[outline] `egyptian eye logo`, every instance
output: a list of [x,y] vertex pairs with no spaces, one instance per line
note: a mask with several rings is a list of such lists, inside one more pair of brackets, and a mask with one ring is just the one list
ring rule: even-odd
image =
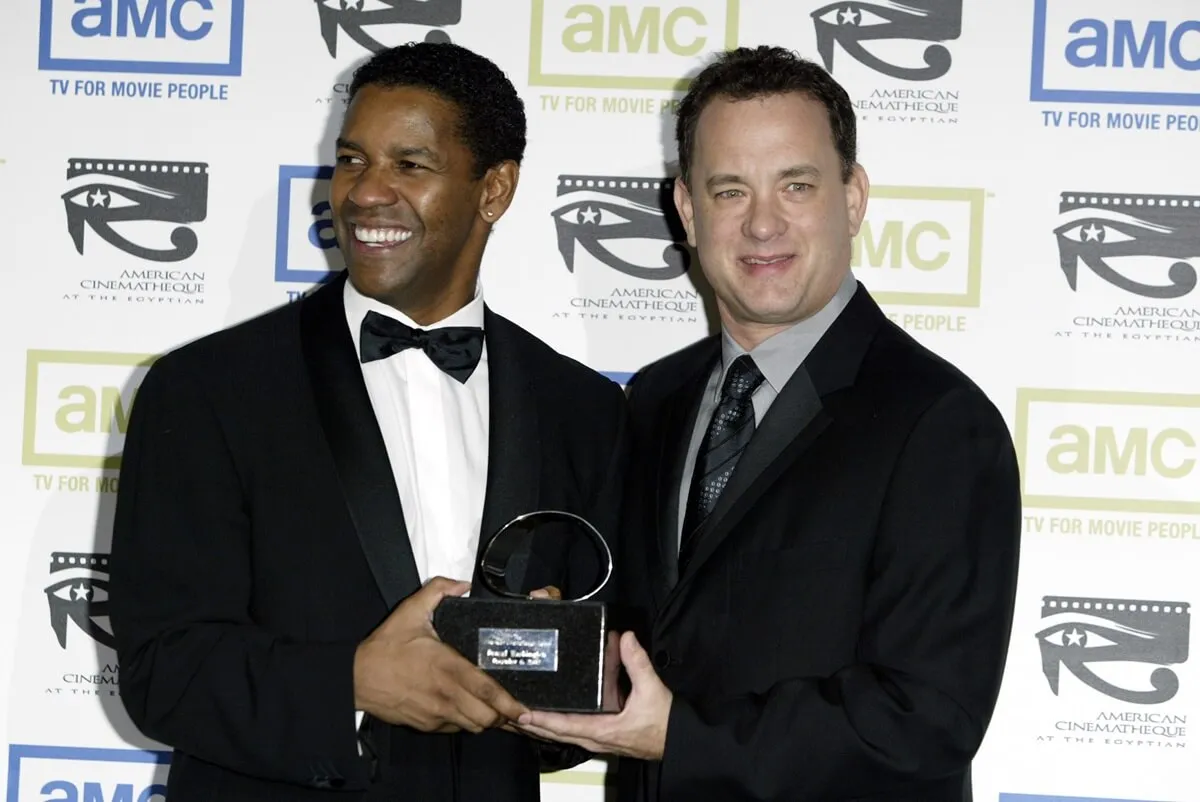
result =
[[[1062,597],[1046,597],[1043,602],[1042,618],[1047,625],[1037,633],[1045,675],[1053,693],[1059,695],[1060,667],[1064,666],[1084,684],[1112,698],[1135,704],[1160,704],[1173,698],[1179,690],[1179,677],[1166,666],[1186,662],[1188,655],[1190,615],[1188,603],[1172,602]],[[1150,689],[1128,689],[1109,682],[1091,669],[1089,664],[1105,662],[1122,663],[1143,663],[1157,666],[1149,676]]]
[[[89,228],[109,244],[135,257],[158,262],[182,261],[193,255],[198,247],[197,234],[185,225],[204,221],[207,212],[208,182],[207,165],[202,163],[122,161],[91,159],[71,159],[67,170],[68,190],[61,196],[65,204],[68,230],[79,255],[84,253],[85,230]],[[152,248],[135,243],[114,229],[113,224],[155,221],[182,224],[170,233],[171,248]]]
[[[1057,237],[1061,268],[1071,289],[1077,290],[1079,263],[1083,264],[1107,283],[1139,296],[1160,299],[1181,298],[1197,287],[1197,269],[1186,260],[1200,258],[1200,198],[1177,196],[1068,192],[1061,195],[1060,222],[1054,233]],[[1136,278],[1119,271],[1109,260],[1119,261],[1120,266],[1130,265],[1141,274]],[[1165,283],[1149,281],[1154,277],[1165,278]]]
[[337,57],[338,29],[343,30],[353,41],[372,53],[380,52],[386,47],[365,31],[367,27],[395,24],[406,24],[434,27],[424,37],[425,42],[451,42],[450,36],[440,27],[458,24],[461,19],[462,0],[316,0],[322,35],[331,57]]
[[558,195],[563,204],[552,212],[558,236],[558,246],[568,271],[574,272],[577,245],[600,262],[617,271],[637,278],[651,280],[669,280],[683,275],[689,267],[690,255],[685,246],[686,236],[671,196],[673,180],[658,178],[622,178],[591,176],[559,176]]
[[51,556],[50,572],[52,576],[69,574],[45,588],[48,601],[51,627],[61,647],[66,649],[68,636],[68,624],[71,620],[85,633],[98,643],[111,648],[115,647],[113,636],[108,626],[108,554],[54,552]]
[[961,34],[962,0],[908,0],[904,2],[859,2],[852,0],[827,5],[812,12],[817,40],[817,48],[827,70],[833,72],[835,46],[840,45],[847,54],[869,68],[894,78],[913,81],[934,80],[947,74],[952,64],[951,52],[942,44],[931,44],[923,50],[923,66],[915,67],[893,64],[883,60],[862,45],[865,41],[904,40],[942,43],[958,39]]

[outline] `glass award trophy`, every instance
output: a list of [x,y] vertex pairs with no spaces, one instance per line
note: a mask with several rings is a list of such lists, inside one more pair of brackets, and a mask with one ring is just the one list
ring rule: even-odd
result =
[[[490,540],[483,552],[479,566],[483,584],[498,598],[445,597],[433,613],[433,626],[440,639],[497,680],[512,696],[531,709],[571,712],[602,712],[605,706],[603,683],[608,648],[606,605],[590,599],[606,586],[614,570],[611,550],[602,536],[586,519],[563,511],[537,511],[518,516],[500,529]],[[530,591],[561,584],[563,571],[569,587],[591,586],[590,592],[568,599],[531,599]],[[550,572],[550,562],[560,567]]]

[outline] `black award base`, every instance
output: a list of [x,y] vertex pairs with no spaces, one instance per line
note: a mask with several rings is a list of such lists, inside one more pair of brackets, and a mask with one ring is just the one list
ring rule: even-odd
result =
[[602,710],[602,686],[606,639],[606,611],[604,603],[538,600],[480,599],[445,597],[434,612],[433,625],[440,639],[497,680],[514,698],[533,710],[594,713]]

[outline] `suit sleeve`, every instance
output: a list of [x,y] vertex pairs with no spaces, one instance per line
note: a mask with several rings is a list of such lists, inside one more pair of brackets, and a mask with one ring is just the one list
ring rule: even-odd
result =
[[827,677],[786,679],[762,695],[703,702],[674,697],[660,779],[663,799],[724,798],[801,802],[886,794],[900,784],[940,778],[966,769],[981,744],[999,692],[1011,630],[1018,567],[1020,512],[1018,468],[1007,426],[985,395],[975,390],[955,390],[942,397],[918,420],[898,460],[880,517],[856,662]]
[[370,767],[359,754],[354,722],[353,663],[357,642],[313,642],[281,637],[256,626],[253,617],[253,524],[251,506],[220,422],[186,368],[168,355],[151,368],[138,392],[129,422],[115,512],[111,560],[110,609],[121,678],[121,699],[133,722],[146,736],[208,762],[258,778],[319,787],[366,789]]
[[[605,540],[611,550],[614,568],[609,583],[591,599],[604,602],[610,606],[616,601],[621,564],[618,534],[622,511],[623,490],[629,454],[627,402],[622,391],[614,383],[613,390],[616,397],[613,405],[617,411],[610,452],[600,485],[590,501],[588,511],[584,516],[597,530]],[[598,756],[580,748],[571,745],[533,741],[538,753],[540,770],[544,772],[562,771],[582,764]],[[589,576],[594,575],[594,555],[582,555],[580,575]],[[573,588],[571,594],[588,592],[586,588]]]

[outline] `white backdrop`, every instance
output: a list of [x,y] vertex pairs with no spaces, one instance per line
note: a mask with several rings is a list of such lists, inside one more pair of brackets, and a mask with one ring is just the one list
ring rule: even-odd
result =
[[[708,332],[708,315],[658,202],[674,158],[672,105],[707,53],[734,44],[781,43],[826,63],[859,105],[861,158],[875,184],[854,270],[898,323],[976,378],[1009,418],[1022,458],[1026,510],[1022,569],[1011,652],[999,706],[974,772],[977,801],[1075,800],[1200,801],[1200,770],[1188,718],[1200,714],[1200,660],[1190,659],[1191,604],[1200,592],[1200,290],[1200,5],[1194,0],[908,0],[901,2],[731,0],[503,0],[4,0],[0,73],[7,110],[0,125],[0,214],[6,287],[0,298],[0,468],[4,491],[0,684],[9,737],[9,802],[160,802],[166,757],[136,732],[121,709],[104,605],[112,512],[126,418],[146,363],[173,346],[294,299],[335,265],[324,186],[350,71],[372,47],[440,34],[485,54],[505,68],[526,100],[531,140],[514,207],[495,230],[483,272],[488,302],[564,352],[619,378]],[[545,778],[546,800],[602,800],[603,763]]]

